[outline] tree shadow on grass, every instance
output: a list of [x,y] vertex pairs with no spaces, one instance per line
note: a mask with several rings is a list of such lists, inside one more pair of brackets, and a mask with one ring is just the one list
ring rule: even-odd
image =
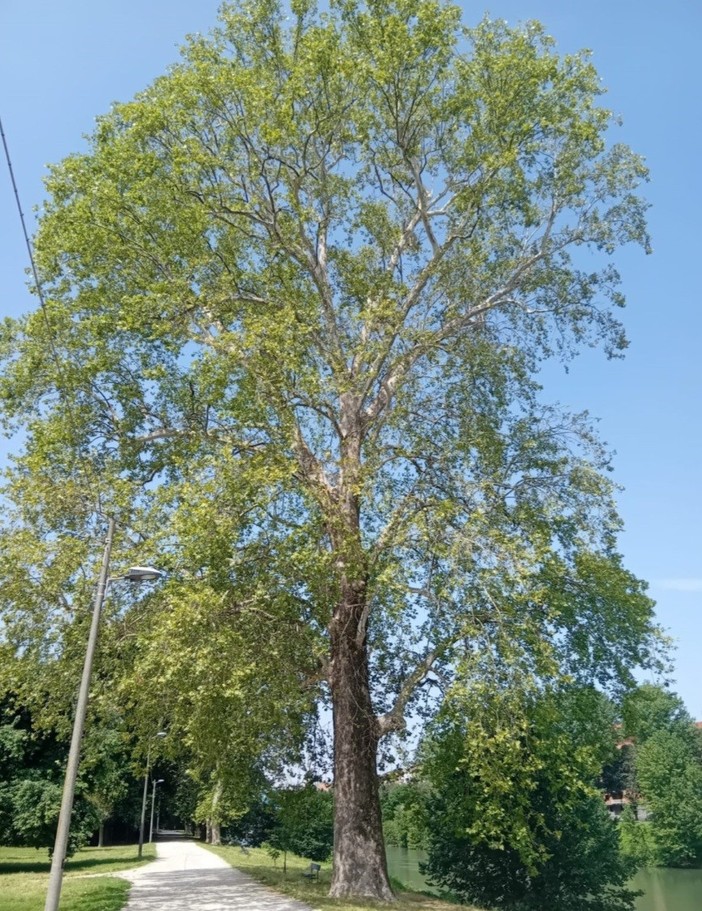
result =
[[7,874],[36,873],[48,873],[50,868],[50,861],[6,861],[0,860],[0,876]]
[[307,866],[291,865],[285,874],[280,866],[273,867],[265,864],[255,864],[237,865],[236,859],[232,859],[232,864],[234,868],[251,877],[256,881],[270,888],[280,890],[294,898],[307,902],[327,897],[331,883],[331,871],[324,869],[320,871],[318,880],[311,880],[304,877],[303,872],[307,870]]
[[128,882],[115,877],[105,877],[98,880],[67,880],[64,884],[62,892],[66,905],[73,911],[94,911],[98,908],[102,911],[120,911],[126,903],[130,886]]
[[[134,857],[127,855],[117,858],[113,855],[83,857],[79,856],[67,860],[64,868],[66,873],[73,873],[91,871],[100,872],[100,868],[110,865],[115,872],[122,865],[133,865],[137,859],[135,851]],[[30,860],[16,859],[11,858],[7,859],[0,857],[0,875],[23,873],[49,873],[51,862],[49,856],[45,856]],[[145,861],[152,858],[144,858]]]

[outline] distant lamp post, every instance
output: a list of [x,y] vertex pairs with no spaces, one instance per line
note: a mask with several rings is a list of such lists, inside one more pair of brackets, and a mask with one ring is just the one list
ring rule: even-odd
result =
[[98,638],[100,616],[109,583],[126,580],[136,582],[153,581],[164,574],[151,567],[133,567],[123,576],[108,579],[110,558],[116,522],[110,518],[108,528],[100,573],[94,600],[92,619],[77,702],[68,759],[66,769],[62,799],[53,853],[45,906],[45,911],[58,911],[70,826],[80,755],[80,751],[86,716],[93,662]]
[[[152,737],[148,747],[146,767],[144,778],[142,801],[139,835],[138,852],[138,857],[142,858],[144,839],[145,821],[149,778],[151,750],[153,739],[167,737],[167,732],[163,731],[159,731]],[[153,804],[152,806],[152,821],[153,819]],[[150,836],[149,841],[152,841]]]
[[157,785],[163,783],[165,779],[159,779],[157,780],[153,780],[152,794],[151,809],[150,825],[149,836],[149,843],[153,842],[154,813],[156,792]]

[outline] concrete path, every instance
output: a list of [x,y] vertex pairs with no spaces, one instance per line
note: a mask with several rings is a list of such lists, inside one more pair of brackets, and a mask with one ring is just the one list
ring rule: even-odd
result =
[[269,890],[239,871],[230,867],[224,860],[191,841],[180,840],[156,843],[157,860],[147,865],[119,874],[132,883],[129,900],[124,911],[313,911],[309,906]]

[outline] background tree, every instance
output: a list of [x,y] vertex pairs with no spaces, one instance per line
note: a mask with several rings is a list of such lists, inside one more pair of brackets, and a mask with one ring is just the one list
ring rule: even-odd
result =
[[258,847],[269,839],[274,827],[275,821],[274,808],[267,793],[262,792],[253,798],[246,812],[228,825],[227,830],[228,839],[236,843]]
[[638,744],[642,745],[655,734],[664,731],[678,734],[692,744],[697,743],[692,719],[681,698],[667,687],[653,684],[643,684],[628,693],[622,708],[622,733],[624,737],[631,738]]
[[[593,782],[614,751],[613,708],[595,691],[572,689],[559,692],[478,692],[444,708],[442,718],[426,746],[425,772],[432,786],[427,815],[428,874],[431,882],[447,889],[464,902],[490,908],[540,911],[546,907],[555,911],[623,911],[634,907],[635,893],[626,886],[634,867],[620,854],[617,824],[611,819]],[[489,751],[487,762],[474,762],[478,750]],[[488,717],[491,731],[487,738],[482,734]]]
[[633,856],[644,857],[648,862],[666,866],[693,866],[702,862],[702,751],[697,730],[681,699],[674,693],[660,686],[644,685],[629,695],[624,706],[624,730],[634,741],[634,795],[648,817],[643,821],[628,817],[622,833],[625,848]]
[[619,819],[619,834],[622,853],[634,863],[637,868],[655,865],[656,861],[655,850],[650,826],[642,825],[638,819],[636,807],[630,804],[625,806]]
[[630,742],[620,742],[615,754],[610,762],[606,763],[598,780],[598,788],[606,794],[623,797],[627,791],[630,796],[636,794],[634,747]]
[[318,790],[313,783],[309,782],[302,787],[277,790],[271,795],[275,806],[275,821],[268,841],[271,846],[284,853],[284,870],[286,865],[285,856],[288,851],[319,862],[328,860],[331,854],[333,845],[333,797],[329,791]]
[[[36,250],[47,299],[43,312],[3,324],[1,406],[7,425],[25,427],[27,441],[4,494],[16,508],[1,542],[5,612],[18,637],[28,627],[36,654],[51,640],[54,654],[71,641],[96,524],[95,500],[132,530],[115,552],[116,560],[164,555],[183,583],[150,600],[155,642],[162,641],[170,606],[213,616],[208,683],[194,688],[182,674],[173,706],[250,704],[250,712],[213,714],[232,739],[247,735],[256,720],[266,729],[269,710],[305,721],[304,701],[329,696],[334,717],[335,849],[332,894],[389,898],[375,763],[379,741],[399,729],[435,671],[450,679],[457,658],[488,680],[495,667],[530,668],[534,678],[566,675],[612,688],[627,685],[631,666],[646,659],[652,609],[641,584],[623,569],[614,549],[617,526],[603,454],[585,421],[542,404],[534,377],[541,359],[593,343],[617,354],[626,343],[610,307],[622,305],[616,270],[602,258],[629,242],[649,245],[637,185],[647,175],[641,160],[623,145],[606,146],[612,116],[597,104],[601,83],[586,54],[558,57],[542,26],[486,21],[464,29],[458,8],[428,0],[335,0],[324,13],[295,0],[289,21],[273,0],[224,5],[218,30],[188,43],[181,63],[133,100],[100,119],[89,150],[52,169]],[[214,724],[202,725],[202,774],[232,754]],[[261,691],[231,681],[240,650],[245,668],[255,655],[266,667]],[[36,580],[45,564],[56,584],[46,588]]]
[[695,750],[684,737],[660,730],[637,749],[636,762],[637,779],[642,802],[651,815],[650,822],[655,849],[654,855],[658,863],[665,866],[697,866],[702,860],[702,764],[699,751]]
[[[54,733],[34,729],[29,711],[17,704],[11,694],[6,694],[0,705],[0,842],[7,845],[18,845],[52,849],[58,819],[67,747]],[[99,817],[91,800],[85,774],[78,781],[68,850],[70,854],[86,843],[98,827]]]
[[[221,840],[221,828],[244,814],[260,790],[262,777],[272,779],[298,758],[313,704],[309,686],[305,686],[305,674],[312,676],[315,668],[314,644],[304,630],[290,632],[298,623],[291,599],[276,595],[272,587],[266,595],[265,618],[277,617],[276,628],[262,621],[255,603],[246,608],[236,602],[246,594],[232,585],[225,589],[214,577],[185,583],[178,582],[163,592],[159,603],[131,621],[139,630],[127,655],[123,653],[125,672],[119,692],[136,714],[149,719],[145,724],[152,731],[163,725],[158,719],[167,718],[168,736],[157,745],[162,753],[175,762],[180,775],[185,775],[194,783],[198,797],[191,818],[205,825],[209,841],[216,844]],[[216,547],[215,532],[211,526],[207,547]],[[211,577],[222,574],[221,566],[211,566]]]
[[424,848],[427,823],[427,802],[428,794],[426,785],[421,780],[395,783],[389,782],[384,785],[381,792],[381,802],[384,836],[387,843],[413,849]]
[[136,784],[133,769],[129,760],[130,744],[129,734],[122,727],[123,720],[115,713],[111,713],[110,717],[101,719],[102,724],[92,724],[84,741],[82,773],[86,780],[86,798],[94,808],[98,817],[98,846],[103,847],[105,824],[113,817],[116,807],[129,795],[130,785]]

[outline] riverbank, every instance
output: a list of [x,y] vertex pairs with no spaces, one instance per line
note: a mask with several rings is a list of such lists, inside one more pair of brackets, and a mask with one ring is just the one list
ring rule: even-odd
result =
[[[632,887],[645,893],[637,899],[636,911],[699,911],[702,906],[702,869],[649,868],[638,872],[631,883]],[[386,845],[389,870],[391,877],[404,883],[410,888],[419,891],[431,889],[419,871],[419,863],[427,857],[422,851]]]
[[[279,856],[275,865],[269,855],[262,849],[247,849],[246,853],[237,847],[218,847],[204,846],[224,859],[232,866],[243,871],[259,882],[300,901],[310,904],[316,909],[333,909],[337,911],[365,911],[387,906],[370,901],[331,899],[328,895],[331,873],[331,864],[322,864],[318,882],[306,880],[301,874],[309,868],[309,861],[291,854],[287,854],[287,871],[283,872],[283,858]],[[397,901],[393,906],[393,911],[457,911],[457,905],[417,892],[404,889],[397,892]],[[462,911],[480,911],[469,906],[461,906]]]

